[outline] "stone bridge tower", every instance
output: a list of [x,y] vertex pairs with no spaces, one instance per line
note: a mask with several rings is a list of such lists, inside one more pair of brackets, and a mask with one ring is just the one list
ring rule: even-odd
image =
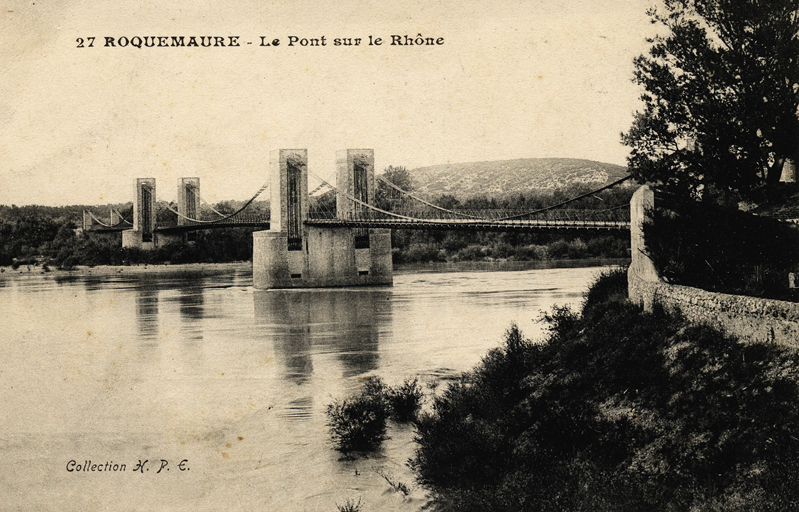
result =
[[184,216],[193,219],[198,219],[200,210],[200,179],[195,177],[185,177],[178,180],[178,210],[179,214],[177,222],[179,226],[190,224]]
[[[329,287],[392,284],[393,280],[392,272],[390,230],[344,227],[308,226],[308,171],[307,149],[297,150],[278,150],[270,153],[271,206],[270,229],[253,233],[253,281],[256,289]],[[346,150],[337,152],[337,187],[342,193],[368,204],[374,201],[374,159],[372,150]],[[337,217],[344,219],[351,219],[363,214],[366,207],[339,195],[337,199]]]
[[156,207],[156,178],[138,178],[135,183],[133,217],[133,229],[123,231],[122,246],[126,248],[140,248],[146,250],[151,250],[155,248]]
[[[156,178],[138,178],[135,183],[133,217],[133,228],[122,232],[122,248],[138,248],[144,250],[152,250],[169,243],[183,243],[187,238],[182,234],[168,234],[156,231],[157,210],[156,205]],[[178,212],[190,218],[197,218],[200,209],[199,178],[180,178],[178,182]],[[189,223],[178,215],[178,225],[185,225]]]

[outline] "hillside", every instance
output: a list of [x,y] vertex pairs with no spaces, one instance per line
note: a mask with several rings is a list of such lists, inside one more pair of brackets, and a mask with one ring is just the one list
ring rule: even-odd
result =
[[483,194],[491,196],[498,196],[537,189],[552,189],[575,184],[587,184],[599,187],[627,175],[626,167],[588,160],[561,158],[528,158],[509,160],[440,165],[417,168],[410,171],[416,190],[428,196],[433,197],[444,194],[450,194],[463,198]]

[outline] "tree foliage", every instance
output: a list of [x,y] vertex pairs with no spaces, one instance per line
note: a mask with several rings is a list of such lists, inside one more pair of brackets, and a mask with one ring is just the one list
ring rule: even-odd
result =
[[[399,208],[406,202],[400,193],[386,184],[383,180],[377,180],[376,187],[376,205],[380,208],[389,210]],[[389,166],[384,169],[382,178],[399,188],[407,192],[413,191],[415,187],[409,171],[405,166]]]
[[673,207],[664,199],[659,207],[649,212],[643,226],[647,252],[659,273],[671,283],[701,288],[709,291],[793,301],[799,300],[799,293],[789,287],[788,274],[799,269],[799,231],[792,225],[770,218],[709,204],[690,201]]
[[630,130],[622,136],[623,142],[632,148],[628,163],[630,171],[639,181],[658,183],[664,188],[699,198],[710,191],[736,192],[745,198],[753,198],[762,185],[778,183],[786,158],[796,160],[799,141],[799,121],[796,114],[799,101],[799,0],[665,0],[663,11],[649,11],[653,22],[663,26],[666,33],[649,40],[652,44],[648,54],[635,59],[635,82],[645,87],[643,111],[637,112]]

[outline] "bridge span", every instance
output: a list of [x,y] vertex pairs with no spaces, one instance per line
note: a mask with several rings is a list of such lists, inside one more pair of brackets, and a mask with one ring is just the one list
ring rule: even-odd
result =
[[521,220],[459,219],[438,220],[434,219],[414,218],[405,219],[395,218],[357,218],[349,219],[327,218],[309,218],[305,223],[310,226],[318,226],[360,228],[368,228],[425,230],[455,230],[478,231],[519,232],[544,232],[559,231],[563,232],[586,231],[629,231],[631,222],[622,220],[564,219],[549,219],[545,218]]
[[[445,209],[403,191],[390,182],[385,183],[423,206],[413,209],[382,209],[376,206],[375,180],[373,149],[349,149],[336,152],[336,186],[314,175],[322,184],[314,192],[326,186],[336,193],[335,211],[310,210],[308,186],[307,149],[284,150],[270,152],[269,180],[256,194],[235,211],[225,213],[214,210],[210,205],[202,208],[199,177],[179,179],[177,208],[161,201],[162,208],[170,211],[174,220],[170,222],[159,221],[155,178],[136,179],[132,222],[112,209],[110,221],[106,223],[91,212],[84,212],[84,230],[101,232],[123,231],[123,247],[153,249],[166,243],[185,242],[190,233],[199,230],[245,227],[262,228],[253,233],[253,280],[256,288],[295,288],[392,284],[391,229],[538,232],[630,231],[629,205],[603,210],[581,210],[564,208],[568,203],[619,184],[623,179],[602,188],[553,206],[533,211]],[[269,188],[270,212],[248,211],[255,200]]]

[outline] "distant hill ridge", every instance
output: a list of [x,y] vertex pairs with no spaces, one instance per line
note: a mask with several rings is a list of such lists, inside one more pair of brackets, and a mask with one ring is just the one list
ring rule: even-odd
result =
[[477,195],[500,196],[527,191],[558,188],[576,184],[595,185],[599,187],[617,180],[628,174],[626,167],[589,160],[564,158],[526,158],[520,159],[437,165],[413,169],[409,172],[417,191],[429,196],[434,197],[444,194],[451,194],[460,198],[472,197]]

